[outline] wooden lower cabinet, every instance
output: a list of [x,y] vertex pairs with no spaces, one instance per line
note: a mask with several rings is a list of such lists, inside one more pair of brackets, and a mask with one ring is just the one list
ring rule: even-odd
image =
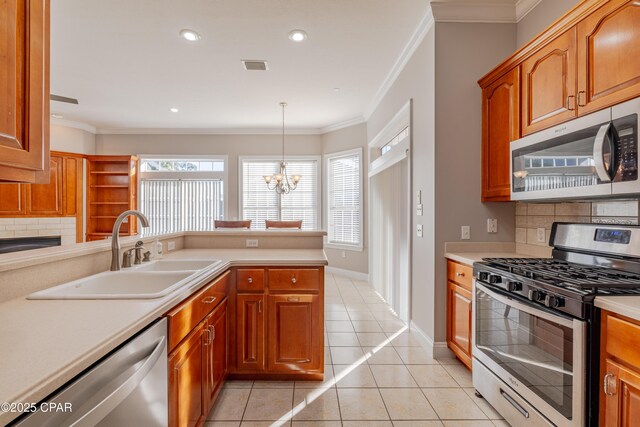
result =
[[236,321],[237,363],[237,367],[238,371],[262,372],[265,368],[265,359],[264,355],[265,345],[265,314],[266,306],[265,301],[266,297],[262,294],[239,294],[236,299],[236,307],[237,317]]
[[204,381],[205,395],[205,408],[211,408],[222,386],[228,371],[228,319],[227,302],[225,301],[209,316],[206,324],[209,334],[206,334],[205,349],[205,369],[206,381]]
[[323,339],[322,315],[318,312],[323,309],[318,295],[289,295],[268,295],[268,342],[267,369],[272,372],[289,372],[296,370],[307,372],[322,368]]
[[447,301],[447,344],[449,349],[471,370],[472,323],[473,319],[472,314],[472,270],[470,267],[450,261],[448,262]]

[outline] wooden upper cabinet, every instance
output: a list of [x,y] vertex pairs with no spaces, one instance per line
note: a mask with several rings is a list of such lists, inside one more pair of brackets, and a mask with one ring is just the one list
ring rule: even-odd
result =
[[510,71],[487,87],[483,89],[482,96],[483,100],[482,153],[482,201],[510,201],[510,142],[520,137],[520,67]]
[[5,0],[0,9],[0,85],[0,153],[0,181],[23,182],[31,183],[48,181],[49,153],[49,0]]
[[26,187],[21,184],[0,184],[0,216],[24,216],[26,213],[25,199],[24,194]]
[[578,93],[577,98],[580,114],[591,112],[636,97],[640,95],[640,2],[631,0],[610,0],[579,23],[577,27],[578,37]]
[[31,216],[63,216],[63,163],[64,159],[61,157],[50,157],[50,176],[49,183],[45,184],[34,184],[26,186],[26,192],[27,210]]
[[522,65],[522,134],[525,135],[573,118],[577,115],[576,102],[576,30],[573,28],[560,36],[524,61]]

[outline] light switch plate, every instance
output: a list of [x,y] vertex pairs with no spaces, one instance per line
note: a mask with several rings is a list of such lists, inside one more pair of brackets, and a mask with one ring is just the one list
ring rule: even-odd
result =
[[469,240],[470,238],[470,226],[461,226],[461,239],[464,240]]
[[421,224],[417,224],[417,236],[419,237],[423,237],[423,225]]
[[259,243],[258,239],[247,239],[246,242],[246,247],[255,248],[259,247]]

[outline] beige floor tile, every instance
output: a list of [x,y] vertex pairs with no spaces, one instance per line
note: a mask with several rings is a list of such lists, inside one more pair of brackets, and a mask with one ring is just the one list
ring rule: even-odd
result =
[[253,387],[254,389],[275,388],[294,388],[294,381],[274,381],[256,380]]
[[371,321],[375,320],[374,314],[370,312],[349,312],[349,317],[350,315],[351,320],[358,321]]
[[324,311],[327,312],[345,312],[347,311],[345,306],[341,303],[325,303]]
[[380,321],[395,320],[400,320],[399,317],[392,312],[388,311],[375,311],[377,312],[372,312],[375,319]]
[[407,367],[413,377],[420,387],[430,388],[459,387],[457,383],[441,365],[408,365]]
[[460,387],[468,388],[473,387],[471,371],[465,366],[461,364],[456,365],[442,365],[447,371],[456,381]]
[[332,360],[329,346],[325,346],[324,349],[324,360],[325,364],[329,364],[333,363]]
[[503,418],[484,398],[476,396],[474,388],[465,388],[464,390],[467,395],[476,403],[489,419],[494,420],[500,420]]
[[366,363],[358,365],[334,365],[336,386],[339,388],[376,388],[377,386],[374,378],[368,365]]
[[365,354],[369,355],[367,362],[371,365],[401,365],[403,364],[402,360],[398,354],[392,346],[388,345],[384,347],[363,347]]
[[244,421],[241,423],[241,427],[284,427],[292,425],[290,420],[279,420],[277,421]]
[[356,333],[361,346],[370,347],[376,347],[383,344],[387,344],[388,338],[385,333],[380,332],[375,333]]
[[239,427],[240,425],[240,421],[208,421],[203,424],[203,427]]
[[383,332],[380,326],[377,321],[373,320],[353,320],[352,322],[355,332]]
[[441,420],[487,420],[486,416],[482,411],[464,391],[460,388],[422,388],[423,392]]
[[380,389],[386,407],[392,420],[437,420],[438,417],[420,389],[402,388],[396,388],[392,389]]
[[398,387],[409,388],[418,387],[417,383],[414,380],[407,368],[403,365],[370,365],[371,370],[379,388]]
[[298,421],[294,420],[292,423],[292,426],[301,427],[341,427],[342,423],[339,421]]
[[252,380],[247,381],[241,380],[227,380],[229,381],[225,381],[224,386],[226,388],[252,388],[254,381]]
[[444,365],[462,365],[462,364],[457,358],[453,357],[454,358],[450,358],[446,357],[448,358],[436,358],[436,360],[439,364]]
[[433,420],[434,421],[395,421],[394,419],[393,423],[394,427],[441,427],[443,426],[442,422]]
[[290,420],[292,405],[293,389],[256,389],[254,388],[251,393],[244,416],[243,421],[247,420],[251,421],[278,420],[283,417],[289,417]]
[[351,320],[348,313],[345,311],[346,312],[336,311],[328,311],[330,312],[325,312],[325,321],[347,321]]
[[330,347],[333,364],[343,364],[364,363],[364,353],[360,347]]
[[396,346],[395,349],[401,358],[404,363],[408,365],[417,364],[415,365],[432,364],[436,365],[439,363],[434,359],[433,359],[425,349],[421,347],[404,347]]
[[404,331],[407,327],[402,321],[398,320],[377,320],[383,332],[390,333],[396,333],[402,331]]
[[343,427],[392,427],[392,423],[389,421],[343,421]]
[[511,425],[507,422],[504,420],[492,420],[493,424],[498,427],[511,427]]
[[349,321],[325,321],[326,328],[327,333],[335,332],[355,332],[352,323]]
[[366,312],[370,311],[368,306],[367,304],[363,302],[362,298],[358,296],[358,298],[354,300],[353,298],[350,302],[345,301],[345,307],[346,305],[348,313],[355,312]]
[[293,420],[340,420],[340,412],[338,403],[336,390],[332,388],[331,389],[317,390],[296,389],[294,394],[293,415]]
[[392,338],[391,342],[393,346],[410,347],[420,347],[421,345],[419,341],[414,334],[408,331],[406,331],[399,334],[395,334],[387,333],[388,337]]
[[322,388],[335,387],[334,375],[333,370],[333,365],[325,365],[324,372],[324,381],[295,381],[295,388],[307,389]]
[[328,332],[329,344],[331,346],[359,346],[360,344],[356,333],[350,332]]
[[444,426],[447,427],[496,427],[491,421],[485,420],[456,420],[454,421],[444,421]]
[[[352,389],[344,389],[338,388],[338,395],[341,414],[343,420],[357,420],[361,421],[370,420],[388,420],[390,419],[381,396],[377,389],[368,389],[364,388]],[[366,424],[369,426],[372,424]]]
[[238,420],[242,420],[243,416],[251,390],[249,389],[241,389],[223,388],[220,393],[213,408],[206,418],[209,420],[225,420],[229,421]]
[[392,312],[392,311],[391,307],[387,304],[383,302],[379,303],[367,304],[369,308],[370,311],[375,312]]

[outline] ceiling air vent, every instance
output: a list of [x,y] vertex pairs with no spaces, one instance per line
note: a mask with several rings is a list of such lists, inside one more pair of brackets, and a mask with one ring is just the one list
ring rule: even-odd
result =
[[246,71],[266,71],[268,70],[268,66],[267,61],[261,60],[242,60],[243,65]]

